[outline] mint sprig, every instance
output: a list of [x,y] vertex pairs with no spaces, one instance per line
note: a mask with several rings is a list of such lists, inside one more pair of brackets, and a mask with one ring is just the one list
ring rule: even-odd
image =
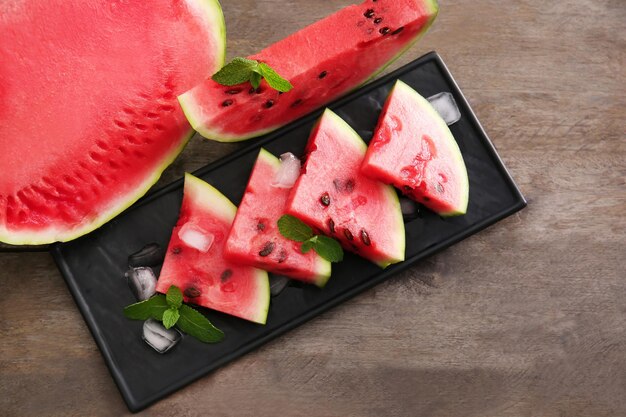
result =
[[213,343],[221,341],[224,337],[224,333],[219,329],[212,325],[210,321],[201,313],[183,303],[183,295],[179,288],[175,286],[170,286],[166,295],[158,294],[147,300],[130,305],[124,308],[124,314],[127,318],[137,320],[146,320],[151,318],[163,322],[164,327],[168,329],[176,325],[183,332],[205,343]]
[[305,254],[314,249],[320,256],[330,262],[339,262],[343,260],[344,253],[342,248],[337,241],[329,237],[322,235],[315,235],[310,227],[294,216],[285,214],[277,222],[280,233],[286,238],[298,242],[302,242],[301,248],[301,252]]
[[280,92],[288,92],[294,87],[290,82],[278,74],[275,70],[265,63],[240,57],[236,57],[229,63],[212,76],[212,79],[219,84],[229,86],[237,85],[249,81],[255,89],[259,87],[263,77],[270,87]]

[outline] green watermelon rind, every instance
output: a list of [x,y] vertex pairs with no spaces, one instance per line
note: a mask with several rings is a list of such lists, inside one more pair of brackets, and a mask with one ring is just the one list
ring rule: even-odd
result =
[[462,215],[466,214],[469,201],[469,179],[466,166],[461,152],[457,142],[446,123],[441,116],[431,104],[427,100],[408,85],[400,80],[398,80],[391,91],[390,96],[397,89],[403,90],[407,94],[416,101],[416,105],[425,110],[437,124],[443,135],[438,138],[437,146],[446,146],[449,150],[454,159],[454,163],[461,174],[458,179],[460,184],[460,189],[463,193],[458,207],[454,210],[447,212],[439,212],[438,214],[443,217],[448,217]]
[[[203,111],[201,107],[193,97],[193,89],[192,89],[178,96],[179,102],[187,119],[194,129],[205,138],[214,141],[227,143],[244,141],[267,134],[276,130],[283,126],[283,124],[278,124],[274,126],[252,132],[246,135],[230,135],[203,125],[201,121]],[[409,49],[420,39],[424,36],[433,23],[437,16],[439,11],[438,0],[424,0],[424,4],[428,6],[428,10],[432,12],[432,16],[416,35],[416,36],[407,42],[406,46],[399,51],[394,57],[385,63],[362,82],[357,85],[340,96],[333,98],[336,100],[349,94],[366,84],[375,78]]]
[[[332,267],[331,263],[320,256],[316,254],[316,275],[311,282],[322,289],[330,279]],[[261,160],[273,166],[276,170],[280,169],[281,164],[279,159],[271,153],[262,147],[259,153],[258,160]]]
[[[392,205],[389,215],[394,215],[396,241],[397,245],[395,252],[390,258],[383,261],[374,261],[383,269],[391,265],[405,260],[406,241],[404,221],[402,215],[400,203],[398,195],[392,186],[381,183],[379,183],[383,188],[387,198],[385,199]],[[326,108],[323,115],[319,120],[321,121],[324,117],[334,121],[335,126],[339,128],[347,134],[341,137],[348,140],[350,144],[355,146],[364,157],[367,150],[367,145],[356,131],[346,122],[339,116],[331,110]]]
[[[211,214],[215,215],[222,220],[231,224],[234,220],[236,214],[237,208],[231,201],[218,190],[211,185],[189,173],[185,173],[185,192],[191,191],[189,198],[210,208]],[[259,324],[266,324],[267,317],[270,303],[270,287],[268,275],[266,271],[256,268],[249,267],[254,270],[254,276],[257,282],[258,294],[257,303],[255,307],[256,313],[254,317],[250,317],[249,320]]]
[[[152,174],[148,177],[130,193],[112,203],[106,210],[100,212],[93,221],[85,224],[78,228],[69,231],[51,227],[47,230],[27,231],[12,231],[0,224],[0,242],[15,245],[42,245],[57,242],[67,242],[78,238],[99,228],[123,212],[131,206],[140,198],[148,192],[159,179],[166,168],[172,164],[177,157],[183,150],[195,132],[191,127],[180,139],[180,145],[164,156],[160,163],[156,164]],[[221,6],[218,0],[186,0],[191,3],[196,3],[202,12],[199,18],[204,18],[207,27],[213,36],[219,49],[216,53],[216,61],[215,65],[218,69],[223,66],[226,54],[226,30],[225,21]]]

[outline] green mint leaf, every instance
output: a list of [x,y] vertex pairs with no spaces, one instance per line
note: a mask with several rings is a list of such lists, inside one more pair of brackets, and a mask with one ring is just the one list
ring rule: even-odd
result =
[[164,313],[169,307],[165,296],[158,294],[147,300],[132,304],[124,308],[124,314],[127,318],[135,320],[146,320],[150,318],[161,321]]
[[185,333],[205,343],[213,343],[221,341],[224,337],[224,333],[220,330],[212,325],[210,321],[201,313],[186,305],[182,305],[179,310],[180,316],[176,324],[179,329]]
[[287,92],[291,90],[293,86],[289,81],[282,77],[273,69],[268,65],[264,63],[259,63],[258,70],[265,79],[268,84],[274,89],[280,92]]
[[180,315],[179,310],[178,308],[170,307],[170,308],[166,310],[163,314],[163,321],[162,319],[163,324],[166,329],[169,329],[176,324],[179,319]]
[[293,240],[299,242],[304,242],[308,240],[313,237],[313,232],[311,228],[299,219],[291,215],[284,214],[277,222],[279,230],[282,235],[288,239]]
[[252,72],[249,79],[251,84],[253,87],[253,88],[257,89],[260,85],[262,77],[258,72]]
[[308,253],[309,251],[313,249],[315,245],[312,241],[311,239],[302,243],[301,248],[301,252],[304,254]]
[[343,260],[344,253],[342,248],[339,243],[335,240],[326,236],[318,235],[314,243],[314,250],[323,258],[331,262],[339,262]]
[[223,85],[230,86],[240,84],[250,80],[254,70],[258,67],[258,62],[254,60],[250,60],[245,58],[238,57],[233,59],[233,61],[226,65],[211,77],[216,82]]
[[174,307],[172,308],[178,309],[182,305],[183,301],[183,295],[180,289],[173,285],[169,287],[166,296],[166,300],[169,306]]

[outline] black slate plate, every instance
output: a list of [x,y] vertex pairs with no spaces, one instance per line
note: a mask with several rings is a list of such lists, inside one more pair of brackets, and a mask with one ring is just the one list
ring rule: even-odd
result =
[[[51,250],[125,400],[131,411],[138,411],[202,376],[399,272],[418,261],[475,233],[523,208],[526,203],[440,57],[432,52],[387,76],[354,92],[329,106],[357,130],[365,140],[369,140],[383,104],[392,85],[399,78],[427,97],[443,91],[452,92],[462,112],[462,119],[450,128],[458,142],[467,166],[470,180],[470,203],[467,215],[444,220],[430,212],[406,224],[407,242],[406,261],[385,270],[348,253],[344,262],[334,265],[332,278],[323,290],[307,285],[289,286],[279,295],[273,298],[266,326],[260,326],[208,310],[204,311],[212,322],[226,333],[226,341],[213,345],[206,345],[187,337],[167,355],[159,355],[141,340],[142,322],[126,320],[122,314],[123,307],[135,301],[123,277],[127,264],[127,256],[149,242],[157,242],[165,248],[177,218],[182,195],[182,179],[146,197],[133,207],[95,232],[72,242],[54,245]],[[253,142],[249,146],[194,173],[214,185],[236,204],[240,201],[260,145],[277,155],[289,151],[301,155],[314,121],[322,114],[320,110],[274,133]]]

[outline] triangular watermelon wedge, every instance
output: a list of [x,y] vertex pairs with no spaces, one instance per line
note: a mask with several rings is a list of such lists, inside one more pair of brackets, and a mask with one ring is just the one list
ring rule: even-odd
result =
[[397,194],[392,187],[370,179],[361,173],[360,168],[367,149],[366,144],[354,130],[342,119],[330,110],[327,109],[313,129],[307,145],[307,157],[302,173],[293,188],[286,207],[286,212],[295,216],[316,229],[340,241],[343,247],[383,267],[405,260],[405,232],[403,219]]
[[265,271],[227,261],[223,258],[224,245],[236,213],[236,208],[228,199],[212,186],[190,174],[185,174],[184,196],[177,224],[173,231],[165,259],[157,285],[157,292],[166,293],[172,284],[181,289],[185,301],[262,324],[266,322],[270,298],[268,277]]

